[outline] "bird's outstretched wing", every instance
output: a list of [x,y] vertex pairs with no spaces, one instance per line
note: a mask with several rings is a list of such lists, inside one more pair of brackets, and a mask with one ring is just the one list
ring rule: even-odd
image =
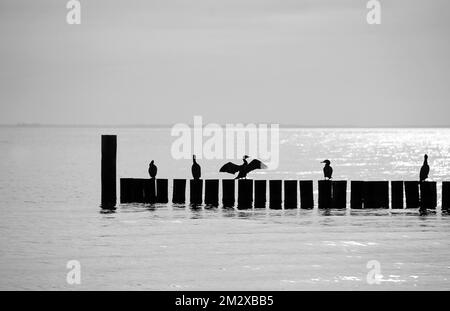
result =
[[232,174],[234,174],[240,170],[240,165],[237,165],[231,162],[228,162],[220,168],[219,172],[224,172]]
[[247,165],[246,169],[247,173],[248,173],[256,169],[266,169],[267,167],[266,165],[259,160],[255,159],[254,159]]

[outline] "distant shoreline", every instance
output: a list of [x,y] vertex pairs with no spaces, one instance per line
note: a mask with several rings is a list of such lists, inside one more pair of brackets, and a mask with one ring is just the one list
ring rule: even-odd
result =
[[[170,125],[166,124],[151,125],[139,124],[111,124],[107,125],[97,124],[82,124],[78,125],[74,124],[33,124],[22,123],[18,124],[0,124],[0,128],[138,128],[163,129],[172,128],[173,124]],[[437,126],[371,126],[367,127],[359,126],[354,126],[350,125],[346,126],[330,125],[332,126],[325,125],[309,126],[301,125],[285,124],[281,124],[278,126],[282,129],[294,129],[298,128],[313,129],[324,129],[328,128],[341,129],[449,129],[450,125],[446,126],[439,125]],[[192,126],[192,124],[188,126]]]

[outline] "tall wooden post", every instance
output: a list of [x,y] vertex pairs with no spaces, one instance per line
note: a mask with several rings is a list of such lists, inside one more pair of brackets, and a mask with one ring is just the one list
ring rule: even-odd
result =
[[117,199],[116,190],[116,168],[117,146],[117,135],[102,135],[101,138],[101,207],[107,209],[115,208]]

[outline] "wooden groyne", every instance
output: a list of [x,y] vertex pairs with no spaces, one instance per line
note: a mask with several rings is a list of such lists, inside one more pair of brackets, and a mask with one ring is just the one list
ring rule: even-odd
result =
[[[187,180],[181,179],[174,179],[172,185],[172,203],[179,204],[218,206],[235,207],[239,209],[262,208],[268,207],[272,209],[310,209],[314,207],[314,182],[310,180],[260,180],[244,179],[240,180],[228,179],[210,179],[189,180],[189,189],[187,189]],[[435,209],[437,205],[437,182],[393,181],[350,181],[350,191],[345,180],[319,180],[317,184],[318,190],[318,209],[347,209],[348,193],[350,192],[350,209],[389,209],[418,208]],[[120,178],[120,203],[168,203],[169,183],[167,179],[144,179]],[[450,182],[442,182],[442,209],[448,209],[450,196]],[[222,194],[221,201],[219,196],[220,192]],[[189,192],[189,199],[185,194]]]
[[[211,206],[219,206],[220,201],[226,207],[237,207],[238,209],[263,208],[267,206],[272,209],[310,209],[314,208],[314,182],[310,180],[260,180],[242,179],[237,181],[233,179],[206,179],[189,180],[189,204],[195,206],[203,204]],[[318,209],[347,209],[347,196],[350,192],[350,209],[375,209],[384,208],[401,209],[406,208],[437,209],[437,183],[432,181],[421,182],[415,181],[350,181],[350,191],[348,189],[348,182],[344,180],[319,180],[317,184],[318,192]],[[152,204],[169,202],[169,179],[120,178],[120,203],[143,203]],[[116,171],[117,139],[116,135],[101,135],[101,208],[115,208],[117,199],[116,190]],[[187,204],[187,179],[173,179],[171,201],[175,204]],[[445,180],[442,184],[442,210],[450,210],[450,182]]]

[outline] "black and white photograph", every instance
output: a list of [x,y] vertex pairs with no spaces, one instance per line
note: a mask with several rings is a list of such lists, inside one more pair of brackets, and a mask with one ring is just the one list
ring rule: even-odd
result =
[[282,304],[281,292],[440,292],[450,290],[450,1],[443,0],[0,0],[0,291],[139,291],[167,293],[166,309],[206,310],[240,306],[256,310]]

